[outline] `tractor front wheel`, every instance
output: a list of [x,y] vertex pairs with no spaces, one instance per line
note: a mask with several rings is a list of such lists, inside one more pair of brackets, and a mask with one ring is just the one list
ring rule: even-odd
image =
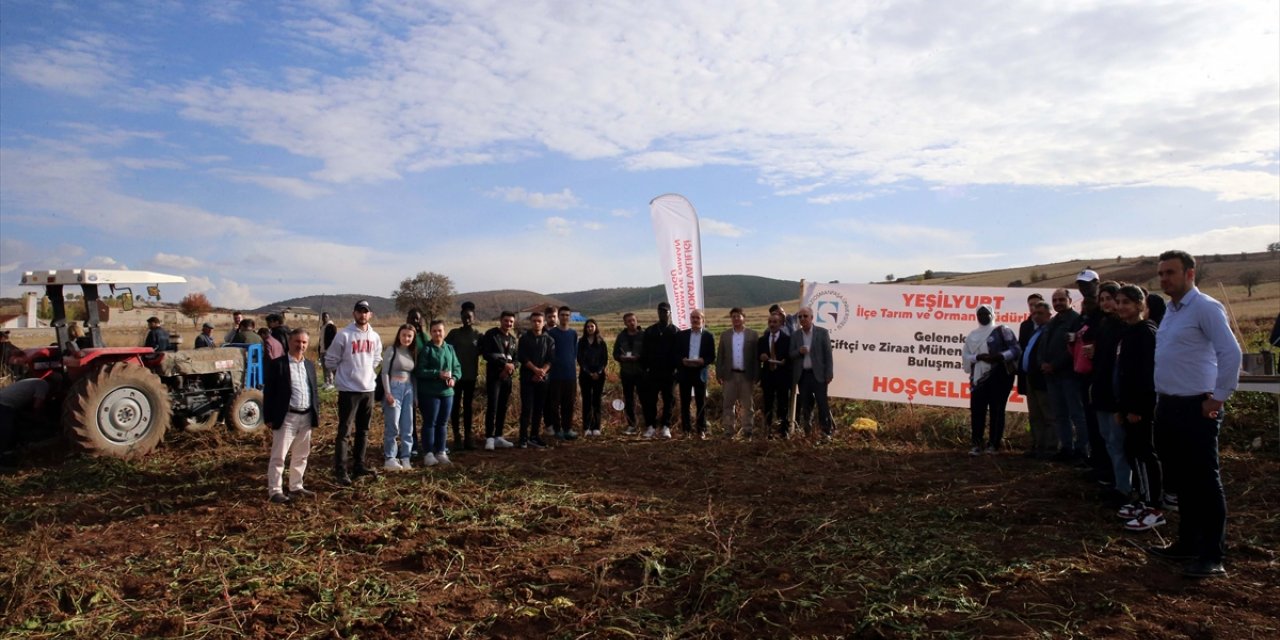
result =
[[97,369],[76,383],[72,388],[63,409],[63,424],[75,444],[91,454],[128,459],[140,458],[151,452],[162,440],[170,420],[171,408],[169,396],[161,380],[145,367],[129,363],[113,363]]
[[257,389],[244,389],[237,394],[226,410],[226,423],[233,432],[243,434],[250,434],[261,430],[265,424],[264,419],[263,392]]

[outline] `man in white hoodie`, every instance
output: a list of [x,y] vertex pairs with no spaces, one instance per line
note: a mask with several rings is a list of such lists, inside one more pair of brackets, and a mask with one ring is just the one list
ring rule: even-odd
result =
[[338,429],[335,445],[335,481],[342,486],[351,486],[352,480],[347,471],[347,436],[354,422],[354,458],[353,473],[355,477],[376,476],[376,471],[366,465],[365,455],[374,399],[375,371],[382,359],[382,345],[380,337],[370,324],[372,314],[368,301],[361,300],[354,305],[353,322],[338,332],[330,346],[325,350],[325,368],[335,372],[335,384],[338,390]]

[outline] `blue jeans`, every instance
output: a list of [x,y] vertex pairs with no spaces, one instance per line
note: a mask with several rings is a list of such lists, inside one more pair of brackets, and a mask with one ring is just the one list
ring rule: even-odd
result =
[[1128,495],[1132,489],[1131,469],[1125,447],[1126,427],[1116,424],[1116,413],[1104,411],[1096,411],[1100,433],[1105,443],[1106,451],[1111,462],[1115,477],[1114,488],[1119,492]]
[[1046,383],[1057,431],[1060,451],[1086,454],[1088,450],[1088,431],[1084,408],[1080,393],[1080,379],[1073,373],[1046,375]]
[[423,453],[439,454],[444,452],[446,447],[446,430],[449,420],[453,396],[423,396],[419,400],[423,423]]
[[[414,444],[414,385],[411,380],[401,381],[392,380],[388,390],[395,402],[391,405],[385,404],[385,398],[379,399],[383,401],[384,426],[384,458],[409,458]],[[400,443],[397,449],[397,435]]]

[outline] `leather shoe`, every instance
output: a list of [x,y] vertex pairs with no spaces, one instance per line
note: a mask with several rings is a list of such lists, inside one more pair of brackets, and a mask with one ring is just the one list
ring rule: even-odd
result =
[[1146,553],[1155,557],[1166,560],[1183,561],[1196,559],[1198,555],[1185,551],[1175,544],[1167,546],[1150,546],[1145,548]]
[[280,504],[286,504],[290,502],[290,497],[282,493],[274,493],[270,495],[269,500],[271,503]]
[[376,471],[370,468],[361,468],[357,468],[352,475],[357,478],[362,477],[366,477],[375,478],[379,475]]
[[335,481],[338,485],[345,486],[352,486],[352,480],[350,476],[344,471],[340,471],[335,474]]
[[316,493],[307,489],[303,488],[298,489],[290,491],[290,497],[297,498],[312,498],[316,497]]
[[1203,560],[1196,560],[1184,566],[1183,573],[1184,577],[1200,579],[1226,577],[1227,574],[1222,562]]

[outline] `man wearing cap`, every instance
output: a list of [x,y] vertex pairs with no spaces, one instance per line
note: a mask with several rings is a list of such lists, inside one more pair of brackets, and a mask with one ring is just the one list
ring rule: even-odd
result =
[[155,352],[161,352],[170,350],[170,337],[167,331],[163,327],[161,321],[158,317],[153,316],[147,319],[148,331],[143,346],[152,348]]
[[383,349],[379,334],[370,325],[372,314],[368,301],[362,300],[355,304],[353,311],[353,322],[337,333],[333,342],[326,351],[325,367],[335,371],[335,384],[338,390],[338,429],[335,445],[335,480],[340,485],[349,486],[353,483],[347,471],[347,436],[354,424],[354,454],[353,473],[355,477],[376,476],[376,472],[366,465],[365,455],[369,428],[374,400],[375,370],[381,362]]
[[1187,252],[1174,250],[1159,255],[1158,275],[1163,292],[1171,298],[1164,320],[1160,323],[1156,336],[1154,383],[1157,394],[1154,429],[1161,444],[1159,452],[1167,478],[1176,479],[1178,489],[1179,523],[1177,542],[1165,547],[1148,547],[1147,552],[1164,559],[1189,561],[1182,575],[1193,578],[1225,577],[1226,501],[1220,474],[1218,439],[1226,401],[1238,385],[1242,357],[1240,346],[1231,332],[1223,305],[1195,287],[1195,260]]
[[[658,321],[645,329],[643,340],[644,348],[641,354],[641,364],[644,376],[641,391],[641,402],[646,425],[645,438],[653,438],[660,426],[662,438],[671,438],[670,424],[674,406],[674,379],[673,352],[676,348],[674,343],[678,330],[670,321],[670,305],[664,301],[657,306]],[[660,420],[657,410],[659,396],[664,404]]]
[[[1089,376],[1085,374],[1080,385],[1081,398],[1084,406],[1090,453],[1087,462],[1097,480],[1110,484],[1114,483],[1114,471],[1106,447],[1106,443],[1099,425],[1096,408],[1090,391]],[[1106,315],[1099,303],[1100,279],[1097,273],[1090,269],[1084,269],[1077,275],[1076,286],[1082,296],[1081,311],[1081,327],[1078,332],[1084,345],[1093,345],[1100,335]]]
[[202,324],[202,330],[200,334],[196,336],[194,346],[196,349],[205,348],[212,348],[217,345],[212,337],[214,326],[207,322]]
[[478,377],[478,363],[480,356],[480,344],[481,334],[473,327],[475,304],[469,301],[462,302],[460,314],[461,326],[453,329],[445,336],[444,341],[452,346],[461,364],[461,377],[454,382],[455,406],[451,418],[455,450],[473,450],[473,408],[476,385]]

